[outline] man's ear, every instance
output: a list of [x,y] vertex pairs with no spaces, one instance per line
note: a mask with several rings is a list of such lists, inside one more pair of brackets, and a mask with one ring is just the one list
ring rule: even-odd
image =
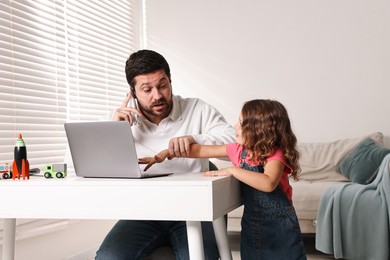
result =
[[131,89],[131,93],[132,97],[137,98],[135,93],[135,89],[131,88],[130,91]]

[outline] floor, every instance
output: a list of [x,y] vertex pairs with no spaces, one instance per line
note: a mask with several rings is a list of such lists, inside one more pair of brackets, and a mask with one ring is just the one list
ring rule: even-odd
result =
[[[315,247],[315,234],[311,235],[303,235],[303,240],[304,242],[308,260],[327,260],[336,259],[333,256],[325,254],[316,250]],[[240,250],[239,245],[240,240],[239,236],[239,232],[228,232],[229,234],[228,239],[229,237],[229,243],[231,248],[233,260],[241,260],[239,250]],[[172,259],[172,249],[167,247],[157,249],[153,255],[146,259],[151,260],[168,260]],[[78,260],[81,258],[70,259],[73,260]]]
[[332,255],[328,255],[316,250],[315,247],[315,236],[314,234],[312,235],[304,235],[303,240],[304,242],[308,260],[316,260],[331,259],[335,259]]
[[[321,260],[336,259],[333,256],[325,254],[316,250],[315,247],[315,236],[313,235],[304,235],[303,238],[307,255],[307,259],[310,260]],[[229,233],[229,240],[231,247],[233,258],[233,260],[240,260],[239,247],[239,234],[233,234]]]

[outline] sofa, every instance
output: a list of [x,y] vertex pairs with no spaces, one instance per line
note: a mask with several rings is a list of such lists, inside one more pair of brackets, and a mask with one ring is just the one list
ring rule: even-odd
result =
[[[377,145],[383,145],[383,134],[379,132],[366,135],[352,138],[342,139],[330,142],[310,143],[299,143],[298,148],[300,152],[300,164],[302,171],[299,176],[300,180],[296,182],[290,179],[290,183],[293,189],[293,204],[297,214],[301,229],[303,234],[316,234],[317,215],[320,199],[328,187],[339,184],[351,182],[349,178],[340,173],[339,167],[341,162],[363,141],[370,137]],[[240,231],[241,227],[240,223],[243,210],[243,205],[241,207],[233,211],[228,214],[228,233],[233,234]],[[231,166],[231,163],[226,161],[216,159],[211,161],[220,169],[226,167]]]

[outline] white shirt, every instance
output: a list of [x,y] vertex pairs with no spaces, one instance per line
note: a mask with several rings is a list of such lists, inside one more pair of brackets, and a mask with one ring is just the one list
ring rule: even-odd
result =
[[[152,123],[141,116],[139,124],[132,126],[133,135],[136,145],[137,154],[139,158],[144,157],[150,157],[167,148],[170,138],[188,135],[192,135],[197,144],[223,144],[235,142],[235,132],[231,125],[228,124],[224,118],[215,108],[199,99],[195,98],[183,98],[179,96],[173,96],[173,107],[169,116],[161,121],[159,125]],[[208,170],[208,159],[174,158],[152,166],[153,172],[173,172],[177,173],[184,172],[199,172]]]

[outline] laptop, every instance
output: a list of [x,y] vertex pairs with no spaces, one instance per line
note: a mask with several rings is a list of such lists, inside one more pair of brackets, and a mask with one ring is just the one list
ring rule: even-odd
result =
[[141,168],[139,164],[134,141],[130,124],[125,121],[101,121],[99,122],[85,122],[65,123],[64,125],[75,170],[76,175],[82,177],[111,178],[144,178],[166,176],[173,173],[153,173],[152,168],[145,172]]

